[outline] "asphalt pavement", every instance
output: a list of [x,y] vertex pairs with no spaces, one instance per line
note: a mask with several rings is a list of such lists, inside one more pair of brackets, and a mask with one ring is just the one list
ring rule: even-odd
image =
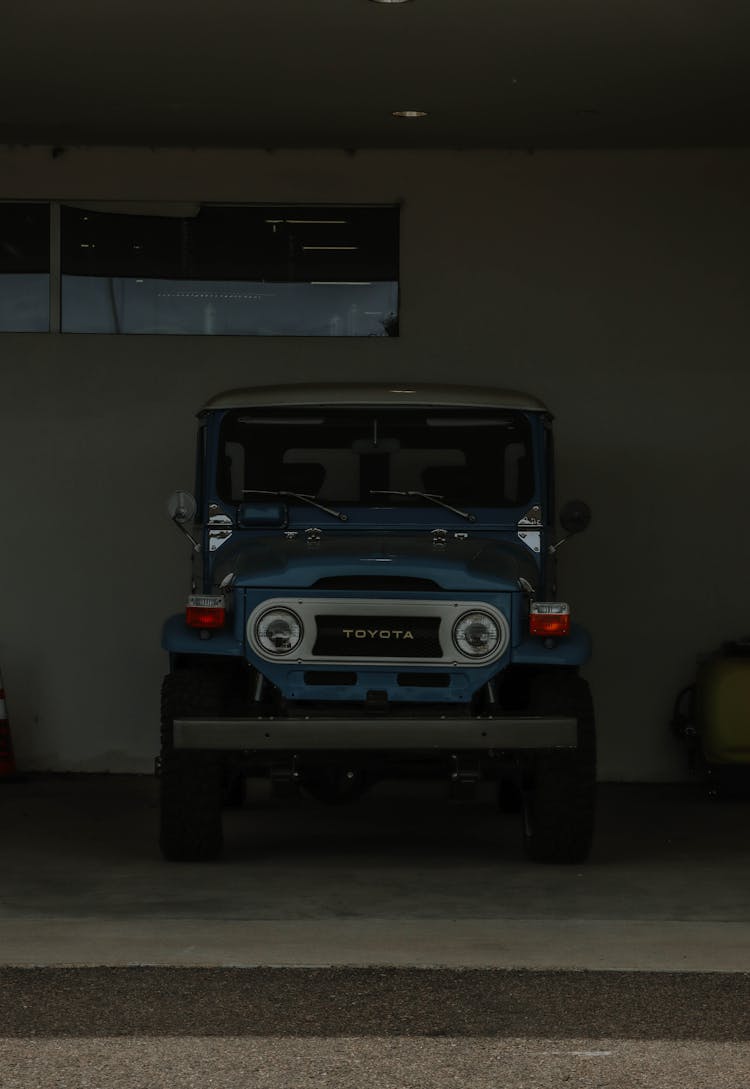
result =
[[734,1041],[750,1039],[750,973],[647,973],[362,968],[306,969],[201,969],[142,967],[134,968],[0,968],[0,1035],[4,1037],[176,1036],[285,1037],[446,1036],[508,1038],[530,1036]]
[[746,1089],[750,1081],[750,974],[573,972],[407,969],[204,969],[142,968],[12,968],[0,970],[0,1089],[235,1089],[239,1085],[259,1089],[423,1089],[559,1089],[568,1085],[589,1089]]
[[0,1089],[213,1089],[443,1089],[746,1089],[750,1081],[750,1046],[743,1044],[672,1041],[654,1043],[635,1040],[522,1038],[498,1039],[373,1037],[361,1038],[121,1038],[111,1039],[0,1040]]

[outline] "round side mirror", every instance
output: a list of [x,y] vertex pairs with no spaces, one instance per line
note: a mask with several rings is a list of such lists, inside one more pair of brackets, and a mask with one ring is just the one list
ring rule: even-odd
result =
[[571,500],[564,504],[559,514],[559,522],[563,529],[569,534],[575,534],[584,531],[588,526],[591,520],[591,511],[589,506],[584,501],[578,500]]
[[190,493],[183,491],[176,491],[169,498],[167,502],[167,511],[169,518],[179,524],[183,524],[194,521],[197,510],[197,503],[195,497]]

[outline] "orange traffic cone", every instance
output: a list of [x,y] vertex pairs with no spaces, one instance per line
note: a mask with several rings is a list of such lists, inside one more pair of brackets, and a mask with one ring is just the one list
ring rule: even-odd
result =
[[6,706],[5,693],[1,673],[0,675],[0,781],[17,778],[16,769],[9,723]]

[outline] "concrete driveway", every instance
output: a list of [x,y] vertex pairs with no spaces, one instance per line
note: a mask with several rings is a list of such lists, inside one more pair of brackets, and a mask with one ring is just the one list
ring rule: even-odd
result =
[[712,802],[698,786],[601,786],[597,841],[590,863],[575,867],[532,865],[521,856],[519,817],[499,815],[490,789],[475,802],[450,802],[445,787],[432,784],[383,784],[355,805],[327,806],[300,796],[290,801],[273,800],[261,783],[252,788],[244,809],[225,813],[227,848],[223,862],[199,865],[162,862],[156,847],[157,783],[135,776],[51,776],[0,786],[0,948],[1,963],[17,965],[377,965],[572,969],[750,971],[750,808],[746,802]]
[[449,802],[441,789],[419,785],[384,786],[355,806],[327,808],[302,797],[283,804],[256,787],[242,810],[226,814],[227,858],[210,865],[165,864],[156,853],[156,784],[138,777],[62,776],[0,786],[0,1089],[156,1089],[170,1085],[182,1089],[295,1089],[310,1086],[338,1089],[560,1089],[560,1085],[609,1089],[745,1089],[750,1081],[750,880],[747,803],[712,803],[697,787],[603,786],[596,849],[585,867],[547,867],[528,864],[521,856],[517,818],[499,816],[490,792],[472,804]]

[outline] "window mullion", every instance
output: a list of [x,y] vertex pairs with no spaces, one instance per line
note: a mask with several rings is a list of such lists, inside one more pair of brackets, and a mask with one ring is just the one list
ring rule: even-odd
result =
[[60,229],[61,225],[60,202],[52,201],[50,205],[50,283],[49,314],[50,322],[49,329],[51,333],[59,333],[61,329],[61,244]]

